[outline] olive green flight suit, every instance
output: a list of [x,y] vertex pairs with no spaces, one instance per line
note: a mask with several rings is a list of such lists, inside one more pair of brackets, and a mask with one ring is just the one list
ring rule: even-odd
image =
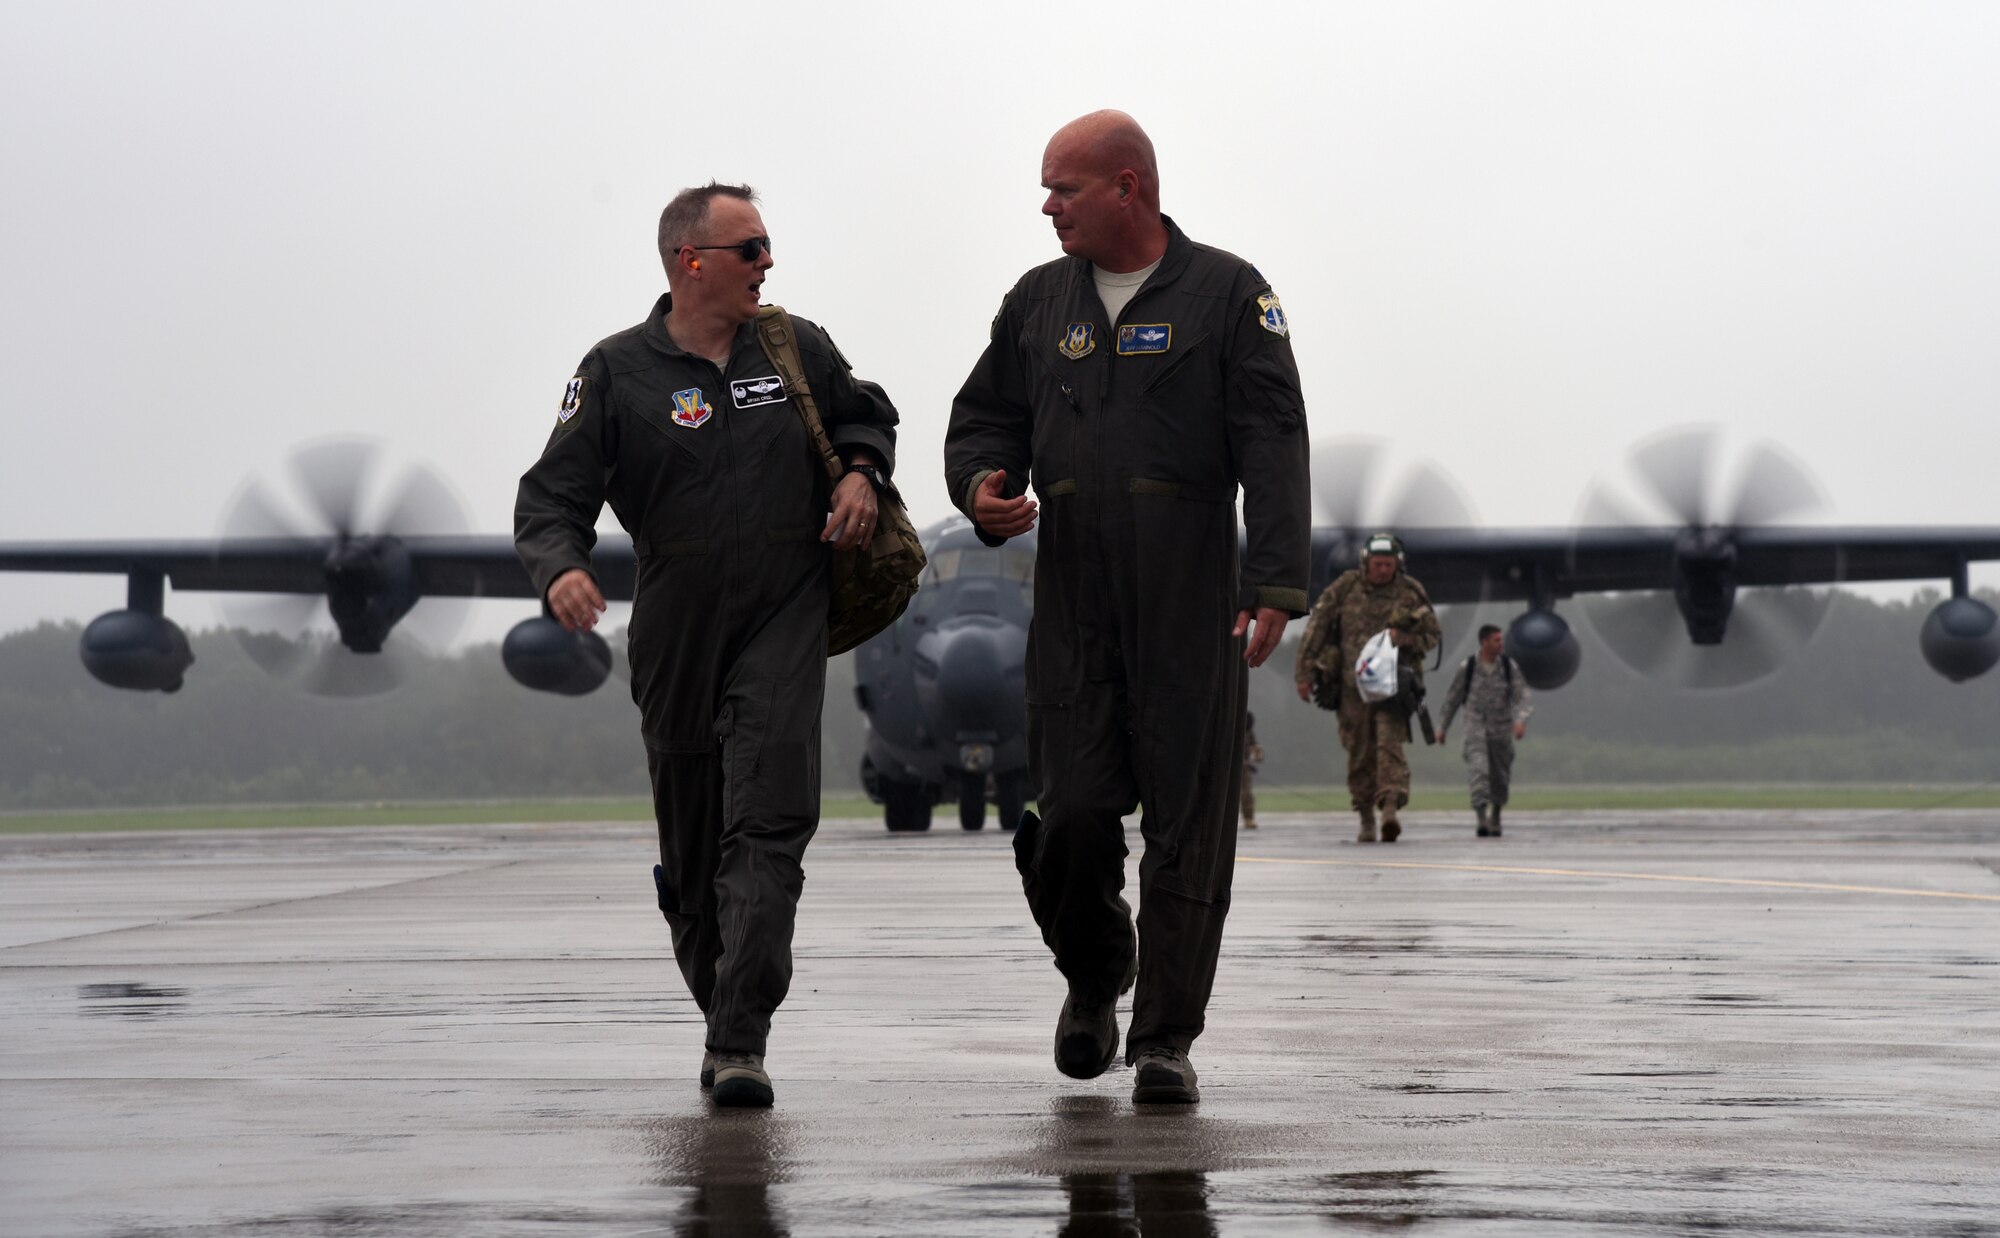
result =
[[[819,540],[830,505],[831,484],[750,323],[739,329],[727,367],[682,351],[664,332],[671,297],[662,297],[646,322],[603,340],[587,354],[570,384],[542,458],[521,478],[516,507],[516,546],[540,594],[571,568],[588,568],[597,514],[607,501],[637,549],[637,587],[626,639],[659,830],[658,899],[686,985],[707,1017],[709,1050],[764,1053],[772,1014],[789,988],[794,915],[803,880],[801,857],[818,823],[820,724],[826,662],[829,548]],[[818,326],[794,317],[807,377],[835,448],[865,448],[891,469],[897,414],[879,387],[854,379],[844,358]]]
[[[1086,260],[1067,257],[1029,271],[1005,298],[985,350],[954,402],[945,450],[948,490],[969,517],[973,490],[993,470],[1004,469],[1010,495],[1032,483],[1040,504],[1034,607],[1027,658],[1030,763],[1043,821],[1016,834],[1017,861],[1034,917],[1072,991],[1091,1004],[1114,999],[1130,961],[1132,925],[1123,898],[1125,846],[1121,817],[1142,808],[1137,986],[1126,1058],[1149,1046],[1187,1047],[1203,1028],[1232,884],[1247,686],[1242,640],[1229,635],[1238,610],[1270,607],[1294,616],[1306,611],[1310,532],[1307,427],[1283,309],[1258,271],[1233,255],[1192,242],[1170,222],[1167,252],[1115,323],[1108,321]],[[1248,549],[1240,554],[1234,499],[1243,486]]]

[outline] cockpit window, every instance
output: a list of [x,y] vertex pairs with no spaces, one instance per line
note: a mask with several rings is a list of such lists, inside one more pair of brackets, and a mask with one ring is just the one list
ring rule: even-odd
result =
[[936,551],[930,558],[929,583],[942,583],[961,577],[1001,577],[1019,583],[1032,582],[1034,558],[1031,554],[1013,549],[980,547]]

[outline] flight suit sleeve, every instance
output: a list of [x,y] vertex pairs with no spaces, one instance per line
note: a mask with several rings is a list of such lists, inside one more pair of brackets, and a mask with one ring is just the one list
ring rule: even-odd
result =
[[953,402],[944,450],[946,488],[953,502],[974,524],[974,530],[984,544],[997,547],[1007,539],[988,534],[974,519],[972,494],[992,471],[1006,470],[1005,494],[1010,498],[1024,493],[1029,485],[1032,456],[1033,413],[1019,352],[1020,327],[1016,314],[1016,294],[1011,291],[993,320],[988,344]]
[[1314,665],[1328,642],[1335,611],[1335,587],[1329,585],[1312,609],[1299,643],[1295,665],[1295,685],[1308,685],[1312,682]]
[[823,328],[812,322],[794,317],[808,381],[821,414],[822,424],[837,454],[846,460],[855,448],[865,450],[879,460],[885,475],[893,474],[899,414],[880,385],[856,378],[847,359]]
[[1228,434],[1238,482],[1243,492],[1246,550],[1241,566],[1239,609],[1274,608],[1296,616],[1307,611],[1311,531],[1309,449],[1303,394],[1282,308],[1270,288],[1247,266],[1237,283],[1226,348],[1225,397]]
[[596,541],[595,525],[605,499],[609,467],[616,456],[615,427],[607,413],[609,371],[600,353],[587,356],[565,389],[556,425],[539,460],[520,478],[514,518],[516,548],[539,596],[545,598],[551,583],[573,568],[590,569],[590,553]]

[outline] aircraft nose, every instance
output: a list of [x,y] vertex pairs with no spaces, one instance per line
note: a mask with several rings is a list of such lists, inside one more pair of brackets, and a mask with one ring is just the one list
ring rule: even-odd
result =
[[967,624],[935,633],[935,681],[928,686],[937,733],[947,736],[974,733],[1010,736],[1025,730],[1025,706],[1022,674],[1026,634],[1008,624]]

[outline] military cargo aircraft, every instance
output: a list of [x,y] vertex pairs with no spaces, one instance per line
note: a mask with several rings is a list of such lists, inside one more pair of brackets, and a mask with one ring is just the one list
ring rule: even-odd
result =
[[962,829],[982,829],[988,800],[996,804],[1001,828],[1012,829],[1030,798],[1026,741],[1025,664],[1027,630],[1031,612],[1036,540],[1032,532],[995,549],[982,544],[967,520],[955,517],[924,531],[929,563],[917,594],[902,618],[855,650],[855,697],[869,727],[860,776],[870,798],[884,805],[886,827],[892,831],[928,830],[934,804],[956,801]]
[[[1314,458],[1322,523],[1312,532],[1312,595],[1356,562],[1361,539],[1378,527],[1400,534],[1410,568],[1438,603],[1524,604],[1507,629],[1507,648],[1536,688],[1558,688],[1578,671],[1581,649],[1557,603],[1571,599],[1616,656],[1641,673],[1689,688],[1733,687],[1766,676],[1815,630],[1826,595],[1798,586],[1927,579],[1948,582],[1951,594],[1930,613],[1918,640],[1922,658],[1943,677],[1962,683],[2000,663],[2000,619],[1969,591],[1969,564],[2000,559],[2000,528],[1821,527],[1778,523],[1810,509],[1818,497],[1804,470],[1775,448],[1760,448],[1721,485],[1712,476],[1717,434],[1695,429],[1661,436],[1635,451],[1630,485],[1592,491],[1575,528],[1495,529],[1437,520],[1441,479],[1421,473],[1379,519],[1365,522],[1358,498],[1374,460],[1364,448]],[[0,543],[0,571],[110,573],[127,577],[126,604],[87,625],[79,649],[88,672],[111,687],[177,692],[193,660],[185,633],[165,614],[166,589],[279,596],[296,619],[324,601],[339,637],[309,658],[259,656],[276,645],[245,637],[253,658],[307,690],[341,695],[382,689],[398,624],[449,608],[451,599],[535,597],[509,538],[458,532],[440,482],[413,472],[368,511],[360,499],[376,463],[365,445],[336,442],[299,453],[294,470],[305,500],[289,518],[255,488],[238,498],[221,538],[184,541]],[[933,805],[956,800],[963,828],[980,828],[990,800],[1009,826],[1032,794],[1027,785],[1023,667],[1035,548],[1032,535],[989,549],[956,517],[929,530],[930,572],[906,615],[857,651],[856,697],[870,727],[861,776],[893,831],[928,829]],[[517,623],[501,644],[509,675],[531,689],[575,696],[595,690],[610,674],[611,649],[596,633],[570,634],[545,614]],[[637,571],[633,547],[623,541],[595,549],[592,565],[607,600],[631,600]]]

